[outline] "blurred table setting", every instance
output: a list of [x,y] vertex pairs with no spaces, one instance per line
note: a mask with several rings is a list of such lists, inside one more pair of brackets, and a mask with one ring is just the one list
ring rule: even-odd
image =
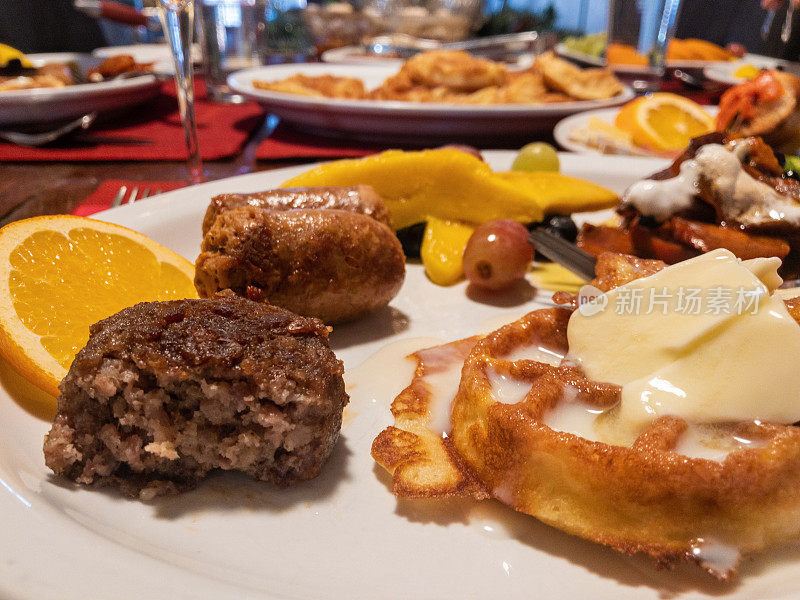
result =
[[[554,128],[558,121],[586,110],[606,110],[627,103],[637,94],[675,93],[702,105],[715,105],[726,88],[745,79],[740,73],[768,68],[794,69],[792,62],[742,52],[743,48],[672,38],[681,11],[678,0],[583,2],[573,25],[550,4],[542,10],[481,0],[367,0],[360,2],[308,2],[304,0],[187,0],[121,3],[108,0],[75,0],[70,9],[81,19],[99,19],[105,30],[123,31],[128,45],[95,48],[91,53],[23,53],[8,45],[0,46],[0,90],[0,125],[0,213],[3,223],[37,214],[72,211],[105,180],[195,183],[297,162],[363,156],[392,147],[414,148],[461,142],[481,148],[516,148],[533,140],[555,143]],[[441,50],[465,52],[497,64],[512,77],[537,70],[536,57],[550,53],[585,69],[612,68],[624,90],[606,100],[568,98],[557,87],[544,92],[565,97],[547,104],[512,104],[506,99],[483,102],[458,98],[453,104],[382,101],[366,91],[363,98],[331,98],[319,93],[293,95],[262,90],[260,79],[285,77],[296,69],[302,78],[362,79],[368,88],[389,80],[412,57]],[[19,82],[46,77],[55,67],[73,77],[73,81],[44,86]],[[125,70],[98,76],[97,70],[116,68],[123,57],[130,63]],[[764,11],[766,28],[772,13]],[[600,25],[601,33],[585,33]]]

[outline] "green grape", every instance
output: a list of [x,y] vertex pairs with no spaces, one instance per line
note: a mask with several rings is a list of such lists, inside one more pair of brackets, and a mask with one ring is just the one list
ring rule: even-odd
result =
[[543,142],[534,142],[524,146],[520,150],[512,165],[512,170],[519,171],[552,171],[557,172],[561,169],[558,155],[553,146]]

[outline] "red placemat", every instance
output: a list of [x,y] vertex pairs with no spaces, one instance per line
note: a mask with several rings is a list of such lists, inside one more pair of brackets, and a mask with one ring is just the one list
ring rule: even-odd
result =
[[271,160],[301,158],[348,158],[366,156],[386,149],[377,145],[363,144],[359,142],[329,138],[299,131],[281,122],[271,134],[260,143],[256,150],[256,158],[260,160]]
[[127,194],[130,194],[133,188],[138,188],[141,193],[148,188],[153,194],[157,190],[164,192],[184,187],[187,183],[180,181],[141,181],[112,179],[105,181],[70,214],[80,216],[88,216],[111,207],[111,203],[119,190],[123,185],[127,187]]
[[[31,148],[0,142],[0,161],[111,161],[124,160],[139,161],[186,160],[185,137],[178,110],[174,81],[164,83],[160,94],[151,100],[105,122],[98,123],[88,131],[81,134],[79,140],[67,137],[45,147]],[[200,150],[203,159],[210,160],[233,156],[241,150],[253,130],[262,123],[263,110],[255,103],[234,105],[214,103],[207,99],[203,80],[195,82],[196,98],[195,105]]]

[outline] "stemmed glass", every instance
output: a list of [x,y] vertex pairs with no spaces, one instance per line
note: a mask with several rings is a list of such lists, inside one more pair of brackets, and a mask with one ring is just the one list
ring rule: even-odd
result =
[[680,6],[682,0],[653,0],[646,2],[639,0],[610,0],[609,5],[609,17],[607,37],[607,59],[610,47],[618,46],[639,57],[644,63],[639,70],[635,71],[636,76],[632,86],[639,92],[655,91],[659,89],[666,68],[666,50],[673,33]]
[[159,0],[159,13],[164,31],[170,45],[175,73],[174,74],[177,90],[180,114],[184,129],[188,154],[188,165],[192,182],[197,183],[204,181],[202,161],[199,150],[194,102],[193,66],[191,55],[191,50],[194,27],[194,0]]

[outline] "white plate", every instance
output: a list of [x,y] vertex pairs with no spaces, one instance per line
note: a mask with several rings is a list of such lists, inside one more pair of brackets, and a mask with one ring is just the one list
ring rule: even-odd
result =
[[773,69],[779,66],[786,66],[787,62],[779,59],[755,54],[747,54],[742,58],[733,62],[719,63],[707,66],[703,70],[703,75],[710,80],[730,85],[736,85],[748,80],[745,78],[734,76],[735,71],[746,65],[751,65],[759,69]]
[[620,105],[633,97],[633,92],[627,88],[613,99],[602,101],[581,101],[547,104],[535,104],[472,106],[434,103],[326,99],[280,93],[257,89],[252,84],[253,80],[277,81],[298,73],[314,76],[325,74],[361,78],[368,90],[377,87],[388,77],[397,72],[397,67],[389,65],[371,65],[295,64],[258,67],[233,73],[228,78],[229,85],[236,91],[264,105],[269,111],[302,128],[316,132],[368,140],[418,142],[451,137],[482,138],[496,138],[506,135],[518,136],[551,130],[558,118],[584,110]]
[[[135,44],[123,46],[114,46],[95,49],[92,53],[93,56],[105,58],[122,54],[129,54],[139,63],[154,63],[153,68],[156,73],[172,76],[174,72],[170,47],[167,43],[156,43],[152,44]],[[192,44],[192,63],[199,64],[203,61],[199,44]]]
[[[554,137],[559,146],[568,151],[584,154],[597,155],[603,155],[600,151],[596,149],[570,139],[569,135],[572,130],[586,126],[592,117],[598,118],[612,125],[620,109],[615,108],[598,110],[588,111],[567,117],[557,123],[553,131]],[[707,105],[703,107],[712,117],[716,115],[719,110],[717,106]],[[668,163],[670,159],[660,159]]]
[[398,69],[404,62],[402,59],[366,53],[363,47],[359,46],[345,46],[324,51],[320,56],[321,62],[332,64],[361,65],[390,65]]
[[[30,415],[0,387],[0,532],[0,596],[3,600],[282,599],[407,599],[461,600],[466,598],[636,600],[707,598],[726,592],[729,598],[797,598],[800,591],[799,547],[793,546],[745,561],[739,585],[717,585],[693,566],[660,572],[647,560],[628,557],[561,533],[494,503],[452,502],[396,501],[368,453],[373,437],[391,422],[388,406],[396,389],[383,389],[374,397],[354,389],[337,449],[319,478],[282,491],[231,473],[212,477],[192,492],[148,504],[124,499],[114,493],[81,488],[50,476],[43,462],[41,445],[49,424]],[[383,345],[402,338],[425,336],[452,339],[474,333],[486,319],[518,314],[537,305],[484,305],[466,296],[464,284],[440,288],[426,281],[420,265],[409,265],[406,284],[389,308],[353,325],[337,327],[331,342],[349,372]],[[304,170],[305,166],[247,175],[175,191],[98,214],[98,218],[132,227],[192,259],[199,252],[201,219],[210,197],[221,192],[249,192],[273,187]],[[621,192],[626,186],[660,167],[654,160],[561,155],[564,173],[585,177]],[[509,168],[515,152],[486,152],[495,169]]]
[[[57,88],[42,88],[26,90],[19,90],[0,93],[0,126],[12,126],[22,124],[43,124],[75,118],[94,112],[105,112],[131,106],[146,101],[158,93],[160,82],[155,75],[147,74],[132,78],[74,85]],[[86,54],[60,53],[52,54],[30,55],[31,60],[37,66],[46,62],[61,62],[76,61],[82,68],[88,63],[94,64],[98,60]]]
[[[605,60],[602,58],[576,51],[566,47],[563,43],[559,43],[555,49],[557,54],[565,58],[569,58],[590,65],[600,67],[606,66]],[[730,64],[734,61],[687,60],[667,60],[666,65],[667,69],[682,69],[689,70],[702,69],[708,66],[713,66],[721,64]],[[635,65],[612,65],[611,67],[614,72],[626,75],[646,75],[650,70],[648,67]]]
[[[328,50],[322,53],[320,57],[322,62],[332,64],[361,65],[391,65],[398,70],[405,60],[402,59],[366,53],[363,47],[359,46],[347,46]],[[520,70],[528,68],[532,65],[535,60],[535,55],[531,53],[518,55],[515,62],[507,62],[506,65],[509,70]]]

